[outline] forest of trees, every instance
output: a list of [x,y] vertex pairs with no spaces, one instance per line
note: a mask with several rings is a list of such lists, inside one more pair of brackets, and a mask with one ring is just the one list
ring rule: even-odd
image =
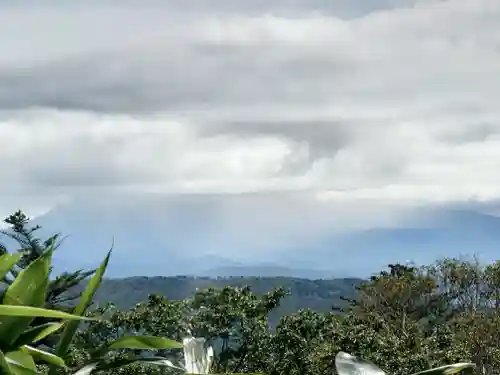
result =
[[121,279],[104,279],[95,297],[95,302],[100,305],[111,302],[120,309],[128,309],[143,301],[147,300],[150,294],[155,294],[163,296],[168,300],[182,300],[190,298],[198,290],[204,290],[210,288],[219,289],[226,286],[237,287],[250,287],[252,292],[259,296],[282,287],[287,293],[281,300],[279,305],[269,313],[270,325],[274,326],[282,316],[304,309],[310,309],[320,312],[327,312],[332,310],[332,306],[341,306],[345,304],[341,298],[352,298],[355,294],[355,287],[361,283],[362,279],[341,278],[337,279],[313,280],[285,277],[233,277],[217,278],[182,276],[174,276],[170,277],[132,277]]
[[[444,259],[434,264],[422,267],[394,264],[368,280],[325,280],[313,281],[279,278],[249,279],[136,278],[104,281],[96,297],[97,303],[86,310],[87,317],[105,317],[80,324],[67,350],[61,351],[57,332],[37,341],[35,347],[46,351],[60,353],[68,368],[60,368],[52,374],[70,374],[95,359],[96,348],[105,348],[124,335],[130,334],[163,337],[179,341],[188,335],[205,338],[215,349],[214,373],[258,373],[278,375],[325,375],[334,373],[334,357],[341,350],[374,362],[389,374],[409,374],[446,364],[461,362],[474,362],[477,375],[497,374],[500,367],[500,262],[483,266],[472,259]],[[36,238],[37,228],[30,228],[28,218],[20,211],[5,220],[11,228],[3,233],[17,241],[18,248],[1,247],[2,253],[11,254],[22,251],[22,256],[12,269],[10,278],[3,277],[7,288],[29,264],[46,253],[59,236],[44,240]],[[87,278],[96,270],[80,271],[62,275],[48,283],[44,307],[73,313],[85,287]],[[164,374],[177,373],[174,369],[149,365],[143,362],[135,362],[126,366],[104,369],[107,374]],[[116,349],[106,361],[126,360],[131,355],[142,355],[144,351],[137,346],[127,349],[115,345]],[[180,356],[179,352],[165,347],[148,353],[165,357]],[[35,328],[50,320],[37,318],[29,324]],[[0,348],[11,345],[0,336]],[[41,361],[38,370],[45,371]]]

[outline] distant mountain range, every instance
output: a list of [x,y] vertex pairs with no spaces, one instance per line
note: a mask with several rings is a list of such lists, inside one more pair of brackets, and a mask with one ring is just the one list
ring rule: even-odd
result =
[[278,308],[270,314],[271,325],[275,325],[281,316],[295,312],[301,309],[311,309],[324,312],[331,311],[333,306],[338,307],[346,306],[340,297],[355,298],[355,287],[364,280],[354,278],[323,280],[310,280],[287,277],[237,277],[225,278],[191,277],[179,276],[177,277],[132,277],[120,279],[105,279],[96,295],[96,302],[101,304],[112,302],[120,308],[127,309],[140,302],[146,301],[150,294],[159,294],[170,300],[180,300],[192,297],[196,290],[201,290],[211,287],[220,288],[228,285],[233,286],[250,286],[253,292],[260,295],[282,286],[289,294],[284,299]]
[[282,276],[312,279],[348,277],[364,277],[378,271],[389,263],[410,261],[420,264],[430,263],[440,257],[477,254],[484,262],[500,258],[500,218],[467,210],[439,209],[420,209],[401,227],[371,229],[320,237],[314,242],[283,247],[276,247],[268,252],[249,256],[243,261],[226,250],[221,256],[216,248],[236,246],[240,248],[239,252],[251,254],[251,243],[237,239],[231,231],[224,231],[216,227],[212,216],[213,210],[199,202],[188,201],[164,204],[160,200],[151,199],[142,201],[127,201],[123,204],[116,204],[112,202],[94,205],[84,201],[63,205],[36,219],[35,223],[42,225],[46,234],[59,231],[69,237],[55,256],[56,270],[90,268],[99,264],[114,239],[115,252],[108,273],[109,277],[122,277],[138,275],[153,276],[197,275],[202,276],[258,276],[263,277]]
[[237,276],[246,277],[278,277],[300,278],[312,280],[323,279],[329,279],[333,277],[330,271],[324,271],[312,269],[298,269],[283,267],[277,265],[267,264],[258,264],[253,266],[238,265],[238,266],[224,266],[212,268],[201,272],[198,276],[211,277],[239,277]]

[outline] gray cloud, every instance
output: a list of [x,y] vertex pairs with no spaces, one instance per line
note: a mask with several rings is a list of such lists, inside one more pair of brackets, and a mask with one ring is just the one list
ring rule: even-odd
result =
[[[256,105],[268,103],[301,106],[331,105],[336,100],[360,90],[355,84],[363,79],[365,45],[348,46],[357,42],[356,21],[341,21],[335,11],[304,18],[304,10],[358,9],[367,2],[356,1],[328,3],[299,1],[257,2],[244,5],[226,1],[205,3],[212,11],[204,11],[204,2],[191,3],[183,1],[163,5],[155,1],[149,4],[112,6],[108,1],[99,4],[77,3],[73,6],[53,4],[47,7],[20,5],[8,9],[0,17],[12,38],[0,42],[0,47],[10,52],[0,67],[0,108],[23,108],[29,106],[45,106],[103,111],[127,111],[180,110],[238,105]],[[298,10],[292,18],[281,16],[274,9]],[[382,9],[393,6],[394,1],[377,2]],[[65,34],[57,31],[64,26]],[[365,91],[369,94],[370,86],[360,91]],[[367,12],[375,10],[370,6]]]
[[273,121],[259,120],[253,121],[245,120],[226,123],[208,124],[203,130],[202,134],[211,135],[224,132],[236,134],[243,136],[253,136],[261,134],[273,136],[286,136],[298,141],[307,143],[310,147],[311,151],[311,157],[315,158],[327,156],[332,156],[335,152],[349,144],[355,137],[351,129],[355,124],[332,119],[331,121],[323,120],[317,120],[312,117],[308,120],[292,120],[284,119],[280,121]]
[[[267,103],[291,105],[316,105],[325,100],[325,93],[338,91],[330,84],[336,79],[338,85],[346,80],[347,62],[340,62],[333,59],[319,60],[306,56],[297,55],[296,47],[270,46],[242,48],[237,46],[231,47],[174,46],[166,45],[132,49],[124,53],[95,53],[84,57],[60,60],[25,68],[6,68],[0,74],[0,108],[23,108],[33,106],[45,106],[63,109],[88,110],[106,112],[137,112],[165,110],[182,110],[237,105],[262,105]],[[289,81],[292,76],[303,77],[298,81]],[[254,59],[260,55],[260,62]]]
[[[378,10],[412,7],[418,0],[381,0],[374,2],[368,2],[361,0],[334,0],[330,1],[318,0],[275,0],[271,2],[263,0],[256,0],[249,2],[239,3],[229,0],[173,0],[166,3],[161,0],[146,0],[139,4],[132,0],[125,0],[120,2],[119,7],[144,11],[150,10],[157,11],[166,11],[180,13],[184,13],[188,15],[213,13],[222,14],[243,14],[252,16],[271,13],[281,16],[300,16],[308,12],[318,12],[348,18],[362,16]],[[41,4],[35,0],[20,0],[13,4],[2,4],[0,8],[11,11],[26,8],[44,10],[49,7],[59,9],[88,8],[89,1],[73,1],[69,3],[62,0],[55,0],[48,4]],[[91,4],[104,8],[117,9],[116,2],[105,0]]]
[[0,50],[7,52],[0,63],[0,163],[14,166],[25,160],[33,160],[26,168],[5,168],[4,175],[19,186],[30,184],[43,188],[118,187],[182,193],[224,193],[297,190],[319,193],[323,199],[375,198],[421,200],[462,200],[474,195],[486,199],[500,195],[498,177],[500,113],[496,101],[500,85],[499,52],[498,47],[500,3],[486,0],[473,3],[467,0],[443,1],[382,1],[368,6],[366,1],[333,2],[303,1],[250,2],[243,4],[226,1],[207,2],[181,1],[168,2],[123,3],[119,6],[110,2],[39,5],[25,1],[3,9],[0,24],[11,36],[0,40]]
[[171,7],[179,11],[198,12],[210,12],[215,10],[220,12],[241,13],[252,15],[258,15],[264,13],[271,13],[283,16],[295,16],[303,14],[305,12],[323,12],[327,14],[349,18],[364,15],[377,10],[390,9],[412,6],[416,0],[404,0],[400,1],[388,0],[382,0],[375,2],[367,2],[359,0],[335,0],[327,2],[323,0],[313,0],[309,1],[301,0],[278,0],[271,2],[263,0],[257,0],[240,4],[227,0],[203,0],[199,1],[195,0],[188,0],[186,1],[173,1]]
[[490,137],[492,137],[500,135],[500,124],[496,123],[481,122],[481,120],[476,120],[476,122],[471,122],[466,126],[455,128],[448,128],[442,133],[440,135],[439,139],[446,142],[459,144],[484,142]]
[[[350,1],[290,0],[236,2],[231,0],[120,1],[52,1],[50,5],[21,0],[14,5],[0,5],[0,31],[9,38],[0,38],[0,161],[4,183],[0,189],[0,214],[20,207],[37,216],[57,206],[52,214],[55,221],[73,219],[75,229],[84,221],[94,227],[93,218],[105,223],[107,214],[128,222],[115,228],[118,244],[138,222],[151,223],[151,237],[171,228],[172,245],[184,252],[195,248],[224,254],[278,251],[295,246],[303,247],[343,230],[396,225],[418,205],[453,205],[484,211],[497,210],[500,191],[500,114],[497,101],[500,94],[500,3],[496,0],[412,0]],[[106,247],[110,240],[107,232],[100,237]]]

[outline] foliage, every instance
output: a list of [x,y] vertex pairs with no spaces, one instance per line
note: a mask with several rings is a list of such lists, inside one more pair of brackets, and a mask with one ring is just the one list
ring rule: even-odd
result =
[[[37,234],[41,228],[39,225],[31,226],[30,218],[23,211],[19,210],[4,219],[4,223],[8,225],[8,229],[0,230],[0,233],[8,240],[14,241],[13,246],[17,246],[17,250],[9,252],[12,254],[20,254],[20,259],[9,270],[3,278],[3,282],[8,285],[12,284],[18,274],[30,264],[38,259],[51,248],[55,250],[61,246],[60,233],[54,234],[45,239],[38,238]],[[49,309],[56,309],[66,311],[71,311],[70,305],[81,295],[75,290],[82,282],[94,273],[94,270],[77,270],[73,272],[65,272],[59,275],[54,279],[49,280],[45,297],[45,307]],[[38,318],[33,321],[34,327],[51,321],[50,319],[42,318]],[[36,345],[42,344],[52,346],[52,339],[49,336]],[[0,254],[9,253],[5,243],[0,246]]]
[[[83,318],[60,311],[44,309],[45,300],[49,278],[50,266],[53,248],[49,248],[17,274],[16,277],[2,293],[0,308],[0,367],[3,373],[11,375],[18,374],[31,374],[36,372],[34,358],[53,365],[64,367],[64,360],[49,352],[35,348],[31,345],[62,328],[61,322],[55,322],[38,326],[30,326],[35,317],[46,317],[54,319],[77,320]],[[0,258],[0,278],[4,277],[21,258],[22,254],[12,254],[4,253]]]
[[363,281],[359,279],[335,279],[313,280],[285,277],[239,277],[219,278],[215,279],[204,277],[174,276],[170,277],[131,277],[123,279],[110,279],[104,280],[95,298],[96,302],[103,306],[111,300],[119,309],[126,310],[133,308],[137,303],[141,303],[147,300],[149,295],[154,294],[160,295],[171,301],[189,300],[198,290],[205,290],[210,288],[219,289],[229,286],[236,288],[243,288],[248,285],[256,295],[261,296],[278,288],[283,288],[287,293],[276,308],[270,311],[268,316],[271,326],[275,327],[282,316],[290,314],[302,309],[310,309],[320,312],[330,312],[333,305],[340,305],[344,302],[339,298],[343,296],[353,298],[355,294],[354,287]]
[[[373,361],[390,374],[409,374],[446,364],[472,360],[466,338],[457,334],[460,324],[467,324],[457,300],[460,295],[443,288],[438,284],[439,279],[446,276],[448,268],[419,269],[400,265],[390,265],[388,271],[383,271],[358,287],[356,298],[352,299],[342,315],[334,312],[322,312],[305,309],[283,316],[274,328],[269,325],[269,315],[286,297],[285,290],[279,288],[265,295],[254,293],[250,287],[236,287],[210,288],[196,292],[191,298],[172,302],[159,295],[151,295],[146,302],[138,304],[129,310],[120,310],[113,306],[101,311],[110,315],[106,328],[99,322],[90,322],[87,330],[80,332],[81,347],[91,347],[110,336],[117,337],[127,332],[140,332],[144,334],[166,335],[180,340],[188,331],[207,338],[216,350],[215,369],[220,372],[263,372],[268,374],[309,375],[331,374],[335,357],[339,351],[344,350]],[[145,373],[145,369],[137,365],[135,373]],[[449,259],[450,264],[457,263]]]
[[[3,373],[10,375],[37,373],[35,358],[51,366],[49,371],[54,374],[67,367],[65,361],[80,321],[91,319],[83,316],[92,301],[93,296],[101,281],[108,263],[111,252],[107,256],[101,266],[90,280],[77,305],[70,314],[57,310],[44,309],[48,288],[50,281],[51,260],[54,249],[52,245],[24,267],[15,277],[2,294],[0,308],[0,368]],[[158,362],[159,357],[151,358],[134,356],[125,358],[120,362],[107,361],[105,355],[110,351],[130,348],[143,350],[160,349],[180,349],[182,345],[172,340],[146,335],[136,336],[123,336],[112,342],[95,348],[90,357],[93,361],[84,367],[84,373],[89,374],[94,370],[117,368],[132,362]],[[0,278],[2,278],[16,266],[22,258],[23,253],[11,254],[5,252],[0,258]],[[62,330],[55,353],[33,347],[32,344],[56,332]],[[64,319],[65,321],[52,322],[37,326],[32,326],[34,318]]]
[[[415,374],[433,368],[428,374],[448,375],[471,365],[436,367],[470,361],[476,364],[475,371],[478,375],[495,375],[500,367],[500,262],[483,266],[473,259],[445,259],[425,267],[393,264],[368,280],[304,280],[288,278],[240,278],[218,279],[181,277],[171,278],[132,278],[121,280],[104,280],[111,250],[97,270],[73,274],[62,279],[50,279],[51,259],[59,235],[50,237],[51,243],[36,238],[37,227],[29,229],[27,217],[20,210],[8,219],[14,238],[21,248],[9,253],[4,246],[0,260],[0,276],[5,282],[0,308],[0,373],[11,375],[31,375],[38,371],[52,375],[104,373],[111,375],[166,375],[189,369],[190,357],[196,352],[214,353],[211,369],[214,373],[265,373],[271,375],[331,375],[337,367],[338,375],[344,375],[350,365],[349,374],[372,361],[371,373],[401,375]],[[349,365],[339,370],[339,358]],[[66,299],[72,289],[78,298]],[[187,343],[183,354],[179,342]]]

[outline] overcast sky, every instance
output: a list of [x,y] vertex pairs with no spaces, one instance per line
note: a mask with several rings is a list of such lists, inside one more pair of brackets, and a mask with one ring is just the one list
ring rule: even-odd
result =
[[347,211],[373,204],[383,207],[397,207],[417,202],[431,204],[500,199],[500,0],[327,0],[229,0],[115,1],[107,0],[38,2],[21,0],[12,5],[0,5],[0,159],[3,179],[0,198],[0,213],[20,207],[34,214],[50,209],[55,203],[82,193],[96,190],[198,194],[270,193],[275,198],[264,201],[270,210],[284,208],[283,195],[300,194],[297,212],[339,207]]

